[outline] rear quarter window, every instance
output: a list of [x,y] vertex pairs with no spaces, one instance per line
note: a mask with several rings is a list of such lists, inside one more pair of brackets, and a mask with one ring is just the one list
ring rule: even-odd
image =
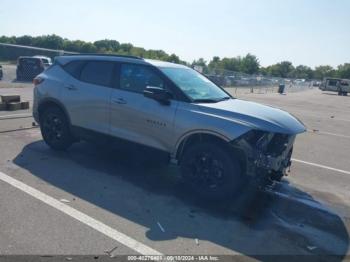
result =
[[77,79],[79,79],[81,70],[83,66],[86,62],[84,61],[73,61],[63,66],[63,68],[66,72],[72,76]]
[[111,86],[112,75],[113,75],[114,64],[113,62],[101,61],[90,61],[92,62],[87,62],[82,69],[81,73],[80,78],[81,81],[97,85],[107,86]]

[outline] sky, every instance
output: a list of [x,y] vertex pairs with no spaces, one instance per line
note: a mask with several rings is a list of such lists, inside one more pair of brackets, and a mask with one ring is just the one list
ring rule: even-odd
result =
[[243,56],[250,52],[258,57],[261,65],[265,66],[286,60],[290,61],[295,65],[301,64],[310,66],[327,65],[336,66],[350,61],[350,0],[344,0],[171,0],[59,0],[1,0],[0,9],[0,35],[10,36],[55,34],[73,40],[93,41],[103,39],[113,39],[148,49],[161,49],[169,53],[175,53],[183,60],[190,62],[201,57],[208,61],[214,56],[227,57]]

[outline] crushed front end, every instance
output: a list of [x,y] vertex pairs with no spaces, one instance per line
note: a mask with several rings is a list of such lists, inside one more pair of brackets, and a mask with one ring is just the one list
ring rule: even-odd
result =
[[291,164],[291,158],[296,135],[292,135],[266,132],[257,130],[252,130],[231,142],[233,149],[244,154],[239,154],[241,157],[241,163],[244,165],[243,168],[247,176],[258,182],[269,181],[273,180],[278,181],[287,173],[287,171]]

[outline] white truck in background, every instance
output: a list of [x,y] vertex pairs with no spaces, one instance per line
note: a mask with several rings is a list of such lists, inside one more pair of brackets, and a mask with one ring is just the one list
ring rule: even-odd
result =
[[350,91],[350,80],[348,79],[330,78],[325,78],[319,88],[320,90],[325,91],[329,91],[338,92],[338,95],[342,95],[346,96]]

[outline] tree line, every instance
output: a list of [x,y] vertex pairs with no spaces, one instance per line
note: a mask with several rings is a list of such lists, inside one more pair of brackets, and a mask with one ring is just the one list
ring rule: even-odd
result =
[[247,55],[230,58],[221,58],[215,55],[210,61],[206,61],[202,58],[195,60],[191,63],[182,60],[175,54],[168,54],[162,50],[147,50],[141,47],[137,47],[129,43],[121,43],[115,40],[106,39],[93,42],[89,42],[78,40],[70,40],[53,34],[34,37],[27,35],[17,37],[13,36],[9,37],[5,36],[0,36],[0,43],[5,43],[38,47],[84,53],[103,53],[138,56],[145,58],[154,59],[193,66],[201,66],[204,73],[209,73],[214,70],[227,70],[250,74],[287,78],[310,79],[322,79],[325,77],[350,78],[350,63],[345,63],[335,68],[328,65],[322,65],[318,66],[313,69],[305,65],[294,66],[290,61],[284,61],[265,67],[261,66],[258,58],[254,55],[248,53]]
[[27,35],[17,37],[13,36],[9,37],[5,36],[0,36],[0,43],[14,44],[44,48],[82,53],[102,53],[137,56],[150,59],[154,59],[176,63],[181,63],[185,64],[185,61],[181,61],[177,55],[173,54],[168,54],[162,50],[147,50],[141,47],[136,47],[129,43],[119,43],[118,41],[106,39],[93,42],[89,42],[78,40],[71,40],[52,34],[54,35],[46,35],[34,37]]
[[192,66],[199,65],[197,66],[202,66],[204,72],[209,73],[215,70],[227,70],[250,74],[285,78],[304,79],[318,79],[320,80],[326,77],[346,78],[350,79],[350,63],[345,63],[335,68],[328,65],[322,65],[318,66],[313,69],[307,66],[303,65],[294,66],[290,61],[284,61],[265,67],[261,67],[257,57],[251,54],[248,54],[243,57],[240,56],[232,58],[225,58],[213,57],[212,61],[206,62],[203,58],[193,61]]

